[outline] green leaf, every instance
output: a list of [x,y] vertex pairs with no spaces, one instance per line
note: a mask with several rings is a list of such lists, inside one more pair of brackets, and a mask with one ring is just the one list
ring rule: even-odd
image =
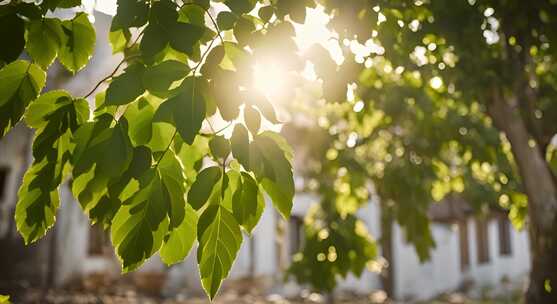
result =
[[183,143],[179,149],[178,157],[180,158],[184,167],[184,173],[186,174],[186,178],[193,181],[202,167],[204,158],[209,152],[208,143],[208,139],[205,137],[198,136],[192,145],[188,145]]
[[154,121],[162,121],[170,123],[176,126],[177,131],[185,142],[191,145],[200,129],[206,113],[206,104],[202,93],[196,86],[197,78],[192,77],[185,79],[178,94],[162,103],[155,114]]
[[[120,180],[134,159],[134,150],[127,133],[127,122],[125,118],[120,118],[119,122],[113,127],[109,127],[112,121],[112,116],[105,114],[94,122],[88,122],[82,125],[74,135],[74,140],[76,144],[72,159],[74,182],[72,187],[72,191],[86,213],[96,206],[114,179]],[[126,182],[122,187],[126,186]]]
[[208,54],[204,63],[201,69],[202,74],[206,76],[210,76],[217,70],[218,66],[222,61],[224,59],[225,53],[224,47],[221,45],[219,45],[215,47],[211,49],[211,50]]
[[260,128],[261,124],[261,116],[259,112],[251,106],[246,106],[244,109],[244,119],[248,128],[253,135],[257,134]]
[[290,214],[292,206],[292,202],[295,191],[291,162],[289,158],[290,151],[283,147],[284,143],[279,141],[273,136],[271,132],[264,132],[256,136],[250,147],[250,166],[255,173],[257,178],[272,200],[274,205],[279,211],[284,218],[288,218]]
[[141,64],[137,63],[131,65],[121,74],[115,78],[110,84],[106,92],[105,103],[107,105],[123,105],[132,102],[145,91],[142,80],[145,72],[145,67]]
[[[126,171],[119,177],[113,178],[108,182],[108,187],[99,189],[98,193],[94,192],[94,197],[90,204],[95,206],[89,210],[89,217],[92,223],[101,223],[105,227],[110,227],[112,220],[122,204],[130,198],[140,189],[138,181],[150,168],[152,160],[151,151],[144,146],[134,147],[132,160]],[[72,190],[79,188],[88,191],[95,191],[94,189],[86,188],[89,184],[84,184],[81,180],[82,175],[73,180]],[[84,192],[78,190],[73,192],[81,194],[77,197],[82,201]]]
[[163,30],[155,24],[150,23],[145,30],[139,46],[142,56],[146,61],[151,62],[153,57],[163,50],[168,45],[168,40],[165,33],[161,33]]
[[263,212],[265,206],[264,199],[255,180],[246,172],[241,172],[241,184],[238,185],[232,199],[232,205],[233,215],[241,226],[250,234],[258,222]]
[[277,9],[277,14],[282,17],[288,14],[293,21],[301,24],[304,23],[306,14],[306,9],[304,1],[294,0],[279,0],[276,5]]
[[0,15],[0,38],[3,42],[0,51],[0,62],[10,63],[18,58],[22,52],[25,46],[25,30],[24,21],[16,15],[15,10],[13,13],[3,14]]
[[63,42],[65,37],[60,20],[55,18],[46,18],[42,20],[31,20],[28,25],[27,42],[27,51],[32,58],[46,70],[52,63],[56,57]]
[[240,15],[248,13],[255,7],[255,0],[226,0],[225,3],[232,11],[238,15]]
[[129,203],[122,206],[118,211],[114,217],[111,229],[111,238],[118,257],[121,260],[123,272],[128,272],[136,269],[143,264],[144,261],[150,257],[161,248],[165,234],[167,233],[169,221],[167,216],[168,210],[168,194],[163,187],[161,178],[156,170],[149,170],[142,179],[149,182],[131,197]]
[[167,60],[157,65],[148,67],[143,76],[143,84],[146,89],[150,91],[156,92],[160,92],[168,90],[175,81],[182,79],[187,75],[190,69],[187,65],[183,63],[176,60]]
[[223,136],[214,136],[209,142],[209,147],[212,154],[215,158],[220,159],[226,159],[228,156],[230,152],[230,142]]
[[[211,82],[211,89],[215,95],[215,101],[222,118],[227,121],[235,120],[238,116],[240,111],[240,106],[242,102],[240,98],[241,94],[236,82],[238,77],[236,73],[229,71],[220,69],[214,76]],[[226,52],[228,56],[228,49]]]
[[252,32],[256,30],[256,28],[252,21],[249,19],[244,17],[240,17],[242,18],[239,18],[234,27],[233,32],[238,42],[238,44],[242,46],[248,44]]
[[186,183],[183,166],[181,162],[173,152],[174,151],[169,150],[160,161],[159,165],[157,167],[165,188],[169,196],[170,200],[169,216],[170,220],[169,231],[180,225],[184,219],[185,215],[186,202],[185,198],[186,188]]
[[191,2],[199,5],[205,9],[208,9],[210,6],[210,0],[194,0]]
[[185,53],[189,55],[193,55],[194,51],[194,47],[199,41],[202,37],[205,31],[205,28],[194,24],[188,23],[177,22],[169,29],[171,32],[169,39],[170,46],[176,50]]
[[[27,170],[23,179],[23,183],[19,189],[15,215],[17,228],[27,244],[34,242],[41,238],[54,223],[56,212],[60,203],[58,190],[60,184],[67,173],[66,166],[70,159],[72,146],[71,141],[72,133],[76,131],[79,125],[88,118],[88,106],[86,101],[82,99],[72,100],[68,93],[60,91],[55,91],[45,95],[36,101],[37,106],[29,107],[29,116],[32,116],[38,129],[33,144],[33,154],[34,160],[31,168]],[[50,106],[38,106],[42,104]]]
[[152,134],[151,139],[147,145],[152,151],[156,152],[160,152],[166,150],[170,141],[172,140],[175,130],[175,129],[171,124],[162,122],[154,122],[152,125]]
[[179,226],[172,230],[166,238],[160,252],[161,258],[165,264],[170,265],[183,261],[190,251],[196,239],[197,231],[198,216],[195,211],[190,205],[186,205],[185,214],[184,219]]
[[149,1],[141,0],[117,0],[117,11],[115,16],[112,22],[111,31],[122,29],[126,29],[132,27],[140,27],[144,25],[147,21],[149,12]]
[[274,13],[274,11],[273,7],[269,5],[270,6],[264,6],[260,8],[258,12],[258,16],[265,22],[267,22],[270,20]]
[[147,99],[142,97],[136,102],[129,105],[126,109],[124,116],[129,123],[128,132],[131,141],[134,146],[139,146],[148,144],[152,140],[153,128],[152,123],[155,109]]
[[115,54],[120,52],[124,52],[129,41],[131,37],[131,34],[129,30],[125,29],[118,29],[109,32],[109,40],[112,47],[112,53]]
[[261,94],[256,92],[251,93],[255,96],[253,104],[258,108],[263,116],[270,122],[274,124],[279,124],[280,122],[277,117],[273,106],[270,102],[265,96]]
[[68,110],[73,114],[69,118],[79,124],[85,123],[89,118],[89,107],[87,101],[83,99],[78,99],[72,100],[71,96],[67,91],[61,90],[53,90],[42,95],[29,105],[24,115],[25,121],[30,128],[40,129],[51,123],[52,115],[63,106],[68,106],[69,103],[72,103],[73,110]]
[[57,8],[70,8],[81,5],[81,0],[43,0],[41,4],[42,7],[51,11],[53,11]]
[[246,170],[250,170],[249,137],[248,131],[246,129],[242,124],[236,124],[232,134],[231,141],[231,147],[232,153],[234,157]]
[[82,69],[87,64],[93,53],[94,49],[96,36],[94,28],[89,21],[87,13],[79,13],[71,20],[62,21],[62,27],[66,37],[63,41],[59,54],[59,60],[68,70],[74,73]]
[[238,19],[237,15],[231,12],[226,11],[222,11],[217,15],[217,19],[216,19],[219,30],[223,31],[232,29]]
[[228,210],[218,205],[210,205],[203,213],[199,219],[198,226],[198,238],[199,244],[197,256],[202,285],[211,299],[215,296],[223,280],[228,274],[240,248],[242,240],[242,235],[239,226],[234,217]]
[[205,9],[197,5],[183,5],[179,12],[179,16],[178,21],[186,23],[190,23],[199,26],[204,27],[205,23]]
[[107,129],[106,121],[93,122],[89,122],[83,125],[79,131],[75,133],[76,147],[73,160],[74,168],[73,172],[75,176],[85,172],[95,165],[95,173],[104,177],[118,177],[128,166],[132,158],[132,148],[131,143],[127,134],[127,123],[125,119],[120,119],[116,126]]
[[47,160],[42,162],[34,164],[25,174],[22,185],[18,193],[19,198],[17,203],[15,216],[18,230],[23,237],[26,244],[32,243],[43,237],[46,233],[53,225],[55,221],[55,215],[60,203],[58,189],[50,187],[41,187],[37,185],[36,179],[47,174],[54,175],[55,173],[49,165]]
[[221,179],[222,173],[222,169],[219,167],[213,166],[215,167],[210,167],[203,170],[199,173],[195,181],[192,185],[188,193],[187,198],[188,203],[196,210],[198,210],[205,205],[212,193],[216,183]]
[[0,69],[0,139],[20,120],[28,104],[38,96],[45,84],[46,78],[46,74],[39,66],[30,63],[26,61],[18,60]]

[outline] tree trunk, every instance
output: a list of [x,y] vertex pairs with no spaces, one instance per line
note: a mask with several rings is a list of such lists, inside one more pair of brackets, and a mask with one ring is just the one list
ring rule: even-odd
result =
[[533,137],[529,134],[526,126],[518,110],[518,101],[516,97],[504,98],[497,90],[493,95],[493,99],[489,107],[489,114],[497,128],[504,132],[511,145],[512,152],[518,167],[524,189],[528,197],[528,226],[530,237],[530,248],[532,261],[529,286],[526,295],[526,303],[530,304],[539,303],[557,303],[557,227],[556,223],[557,205],[557,187],[554,182],[553,176],[539,146],[532,144]]
[[386,206],[382,205],[381,212],[381,236],[380,240],[382,256],[388,261],[388,266],[383,270],[381,278],[382,286],[385,292],[389,298],[393,299],[395,298],[394,289],[394,267],[396,262],[394,259],[392,249],[393,248],[392,235],[393,219],[391,215]]

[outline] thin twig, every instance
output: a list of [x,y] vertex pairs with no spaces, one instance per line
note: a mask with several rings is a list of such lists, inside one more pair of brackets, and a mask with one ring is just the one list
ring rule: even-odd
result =
[[[158,166],[160,162],[170,148],[177,134],[177,128],[175,128],[175,130],[171,139],[168,145],[159,158],[156,163],[154,168],[156,169]],[[211,41],[211,42],[200,58],[200,62],[196,65],[193,71],[193,73],[194,77],[196,73],[198,68],[203,61],[205,57],[208,53],[210,50],[212,45],[216,39],[216,35]]]
[[[98,82],[89,93],[84,96],[85,99],[92,95],[98,88],[100,85],[106,81],[114,76],[123,63],[132,58],[138,57],[140,55],[133,55],[126,58],[126,57],[123,58],[113,71],[113,72]],[[138,35],[131,45],[126,47],[126,50],[130,48],[137,43],[137,42],[142,36],[144,32],[144,30],[142,30]]]
[[177,134],[177,129],[175,128],[173,135],[165,150],[163,152],[157,161],[155,165],[154,169],[156,169],[160,163],[162,159],[170,148],[170,147],[174,141],[175,138]]
[[126,58],[123,58],[113,71],[112,73],[102,79],[91,89],[89,93],[86,94],[83,98],[85,99],[92,95],[98,88],[100,85],[106,81],[114,76],[118,70],[123,64],[126,60]]
[[207,9],[203,6],[197,3],[193,2],[187,2],[189,3],[184,3],[179,7],[181,8],[187,5],[194,5],[199,7],[202,8],[209,17],[216,30],[219,37],[223,45],[224,45],[224,40],[220,32],[221,32],[214,18],[211,14],[208,9]]
[[230,123],[229,121],[229,124],[220,129],[216,131],[214,135],[217,135],[228,128],[233,124],[232,120]]

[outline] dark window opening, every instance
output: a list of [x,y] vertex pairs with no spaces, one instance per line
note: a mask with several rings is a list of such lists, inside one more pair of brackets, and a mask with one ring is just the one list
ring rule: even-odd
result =
[[487,220],[477,220],[476,224],[477,244],[478,261],[480,264],[484,263],[488,263],[490,259],[489,254],[489,250],[488,229]]
[[499,249],[500,255],[512,255],[511,238],[510,221],[505,217],[503,216],[498,219],[499,237]]
[[296,216],[291,216],[289,220],[289,226],[290,242],[289,244],[290,254],[293,255],[301,250],[303,238],[303,218]]
[[470,264],[469,247],[468,228],[466,219],[464,219],[458,222],[460,253],[460,262],[461,270],[465,270],[469,268]]
[[9,167],[2,166],[1,168],[0,166],[0,202],[1,204],[4,200],[5,196],[7,192],[8,183]]

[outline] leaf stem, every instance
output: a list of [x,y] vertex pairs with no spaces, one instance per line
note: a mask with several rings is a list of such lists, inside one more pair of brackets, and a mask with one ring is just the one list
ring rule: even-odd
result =
[[224,40],[222,36],[221,37],[221,32],[214,18],[211,14],[208,9],[201,5],[197,3],[193,2],[188,2],[190,3],[184,3],[179,7],[181,8],[187,5],[195,5],[199,7],[205,11],[205,12],[209,17],[214,27],[217,32],[217,34],[221,41],[224,46]]
[[163,151],[161,155],[158,159],[154,167],[154,169],[156,169],[160,163],[163,158],[170,148],[177,134],[177,128],[175,128],[173,135],[165,150]]

